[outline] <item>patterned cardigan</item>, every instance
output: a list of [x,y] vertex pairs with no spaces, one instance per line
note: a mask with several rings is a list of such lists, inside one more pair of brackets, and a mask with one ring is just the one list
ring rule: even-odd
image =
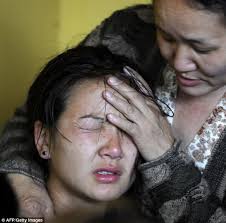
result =
[[169,223],[226,223],[226,195],[225,197],[226,186],[226,128],[218,142],[213,149],[211,157],[208,162],[207,166],[201,174],[200,170],[194,165],[194,161],[187,154],[184,148],[180,147],[180,143],[175,143],[173,147],[165,154],[161,157],[157,159],[140,165],[139,168],[141,176],[140,182],[139,193],[143,211],[148,216],[153,217],[157,217],[158,222]]

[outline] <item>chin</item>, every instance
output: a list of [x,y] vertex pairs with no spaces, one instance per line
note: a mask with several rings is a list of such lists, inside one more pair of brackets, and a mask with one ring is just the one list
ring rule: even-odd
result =
[[108,190],[104,191],[105,190],[101,191],[95,192],[94,196],[96,200],[101,201],[112,201],[117,199],[122,196],[125,192],[126,191],[121,192],[123,191],[116,191],[112,190],[108,191],[110,190],[106,191]]
[[188,87],[180,87],[180,91],[184,93],[186,95],[193,97],[199,97],[210,94],[210,93],[214,91],[214,89],[203,89],[191,87],[190,88]]

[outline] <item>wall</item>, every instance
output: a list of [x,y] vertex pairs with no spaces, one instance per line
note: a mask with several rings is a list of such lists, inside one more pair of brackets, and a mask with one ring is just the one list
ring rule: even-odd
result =
[[27,89],[31,84],[35,74],[37,74],[43,65],[47,60],[66,48],[75,44],[79,41],[91,30],[106,17],[110,15],[115,10],[131,5],[141,3],[149,3],[151,0],[59,0],[0,0],[0,27],[1,31],[0,40],[0,106],[1,110],[0,115],[0,129],[4,124],[12,115],[14,110],[25,101]]
[[61,14],[59,38],[60,49],[63,49],[68,46],[73,46],[77,42],[83,38],[88,33],[93,29],[105,18],[111,15],[115,10],[120,9],[136,4],[146,3],[150,3],[150,0],[75,0],[61,0],[60,10]]
[[12,114],[16,107],[22,104],[25,99],[26,92],[28,87],[31,83],[34,76],[40,69],[41,65],[52,55],[56,53],[59,44],[57,39],[59,26],[59,22],[58,18],[59,14],[59,5],[58,1],[52,0],[0,0],[0,26],[1,30],[0,41],[0,106],[1,110],[0,114],[0,128]]

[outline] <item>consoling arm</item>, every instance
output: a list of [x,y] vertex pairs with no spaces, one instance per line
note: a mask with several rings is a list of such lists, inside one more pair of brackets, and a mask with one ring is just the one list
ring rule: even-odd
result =
[[[214,157],[210,162],[205,173],[201,173],[192,160],[185,154],[185,148],[181,148],[180,143],[175,143],[172,148],[168,152],[158,159],[141,164],[138,168],[141,176],[139,183],[139,197],[141,201],[143,212],[148,216],[157,216],[165,223],[170,222],[175,223],[180,222],[203,223],[219,223],[226,222],[226,204],[225,191],[226,187],[224,182],[226,170],[222,164],[225,160],[226,156],[223,156],[219,159],[215,159],[217,155],[217,151]],[[220,174],[215,174],[216,170],[222,173]],[[215,167],[213,172],[213,166]]]

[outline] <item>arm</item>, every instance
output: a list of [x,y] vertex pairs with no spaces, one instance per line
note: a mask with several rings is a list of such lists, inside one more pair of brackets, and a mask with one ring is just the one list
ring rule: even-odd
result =
[[17,109],[14,115],[4,128],[0,141],[0,173],[7,173],[7,177],[17,196],[19,206],[19,210],[18,212],[20,216],[35,217],[43,217],[47,218],[53,215],[52,204],[44,185],[44,176],[43,171],[40,165],[39,165],[32,152],[33,142],[30,140],[33,138],[30,134],[27,127],[27,123],[26,110],[25,106]]
[[[167,219],[167,213],[171,212],[171,219],[174,214],[174,222],[178,222],[177,220],[182,219],[187,222],[189,222],[187,218],[183,219],[187,214],[190,200],[195,196],[195,191],[201,184],[201,174],[199,170],[195,167],[193,162],[183,152],[180,147],[180,143],[175,142],[171,149],[168,150],[165,154],[158,158],[154,160],[141,164],[138,168],[140,174],[140,178],[138,183],[139,191],[139,198],[142,203],[142,209],[144,213],[148,216],[156,215],[164,219],[164,222],[168,222]],[[196,194],[199,193],[198,189]],[[178,212],[178,214],[174,213]]]
[[24,106],[15,111],[14,116],[9,121],[6,125],[2,133],[0,140],[0,172],[11,173],[20,173],[27,176],[31,177],[35,180],[44,183],[44,177],[42,169],[36,160],[33,154],[33,149],[34,151],[32,137],[29,132],[27,125],[26,107]]
[[[185,149],[178,143],[173,143],[174,140],[171,132],[171,128],[166,120],[162,115],[158,107],[153,101],[150,88],[148,89],[141,77],[137,73],[133,73],[135,76],[143,85],[140,90],[143,94],[138,92],[123,82],[117,79],[113,82],[110,78],[107,83],[113,88],[110,97],[106,91],[103,94],[105,99],[123,115],[117,116],[110,114],[107,115],[108,120],[113,124],[124,131],[132,138],[145,162],[138,167],[141,173],[141,192],[140,194],[146,214],[157,216],[166,222],[179,222],[179,218],[185,220],[190,213],[191,208],[196,200],[199,193],[202,193],[203,183],[201,173],[195,166],[191,159],[186,153]],[[172,221],[168,218],[173,219]]]
[[156,43],[156,29],[154,24],[153,9],[151,3],[146,5],[138,5],[134,6],[124,9],[116,11],[108,18],[106,19],[79,44],[90,46],[104,45],[112,52],[117,55],[122,55],[126,57],[136,65],[142,73],[144,79],[150,83],[151,87],[155,87],[156,83],[158,83],[161,79],[161,75],[155,75],[160,73],[164,69],[166,64],[160,53],[159,49]]
[[[225,182],[225,167],[226,157],[225,146],[226,138],[225,131],[219,141],[215,146],[210,160],[209,160],[208,165],[203,174],[201,174],[192,161],[186,154],[186,152],[179,143],[175,143],[173,147],[165,154],[157,159],[141,164],[138,168],[141,174],[141,179],[139,180],[140,190],[139,196],[143,204],[142,207],[144,212],[149,216],[161,214],[166,223],[167,221],[167,212],[171,218],[170,222],[172,222],[172,212],[176,216],[173,222],[212,223],[221,223],[226,222],[226,198],[225,193],[226,189]],[[179,213],[178,215],[174,213]]]

